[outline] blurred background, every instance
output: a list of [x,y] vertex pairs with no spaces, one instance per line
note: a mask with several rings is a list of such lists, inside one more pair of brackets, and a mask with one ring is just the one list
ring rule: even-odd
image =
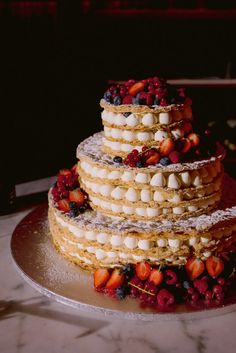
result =
[[236,2],[232,0],[122,0],[8,1],[0,1],[0,66],[1,174],[9,179],[9,173],[15,184],[53,175],[62,167],[70,167],[75,161],[75,153],[78,143],[84,138],[101,129],[99,101],[107,85],[109,80],[125,80],[131,78],[141,79],[150,76],[163,76],[173,80],[179,85],[179,79],[194,79],[194,81],[185,81],[189,94],[193,99],[194,116],[201,124],[211,121],[218,137],[230,147],[226,167],[235,173],[236,139],[236,48],[235,42],[236,28]]

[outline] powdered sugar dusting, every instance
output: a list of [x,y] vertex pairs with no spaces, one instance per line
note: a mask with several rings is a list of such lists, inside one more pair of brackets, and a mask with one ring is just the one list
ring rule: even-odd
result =
[[[133,169],[128,166],[122,164],[122,166],[114,162],[112,157],[104,153],[102,150],[103,132],[99,132],[88,138],[78,145],[77,150],[77,158],[85,157],[89,158],[94,162],[101,164],[107,167],[112,165],[112,168],[123,169]],[[212,156],[211,158],[203,160],[186,163],[171,164],[168,166],[162,166],[159,164],[156,166],[150,166],[147,168],[138,168],[144,170],[151,170],[154,172],[161,171],[172,172],[176,172],[186,170],[195,170],[210,164],[214,162],[217,159],[221,160],[224,156],[224,150],[219,150],[216,156]]]
[[[64,216],[69,221],[82,228],[84,227],[96,230],[101,230],[105,228],[113,233],[117,232],[128,233],[139,232],[151,233],[155,232],[158,233],[166,231],[175,231],[175,232],[195,229],[200,232],[204,232],[205,230],[213,228],[222,223],[236,223],[236,181],[226,175],[225,175],[222,199],[217,210],[211,212],[200,216],[194,217],[184,220],[163,220],[158,222],[150,221],[134,221],[123,218],[112,218],[95,211],[87,211],[76,218],[72,219],[65,215]],[[56,210],[59,215],[60,211]]]

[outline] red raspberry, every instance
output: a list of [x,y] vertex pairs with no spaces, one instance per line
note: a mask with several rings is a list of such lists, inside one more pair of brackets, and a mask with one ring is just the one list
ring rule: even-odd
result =
[[122,101],[122,104],[132,104],[132,96],[130,95],[128,95],[124,97]]
[[60,194],[57,187],[54,187],[52,190],[52,195],[55,202],[58,202],[60,199]]
[[153,105],[154,101],[154,97],[153,94],[149,93],[147,93],[146,100],[146,104],[149,106]]
[[200,279],[198,279],[193,282],[194,286],[198,291],[201,294],[205,294],[208,289],[208,284],[206,280]]
[[177,151],[173,151],[168,155],[170,156],[168,156],[172,163],[179,163],[181,160],[181,154]]
[[165,289],[161,289],[157,295],[157,300],[158,306],[162,307],[160,308],[167,307],[174,304],[175,299],[172,293]]
[[168,103],[167,99],[163,98],[162,98],[160,102],[160,105],[163,106],[167,106],[168,104]]
[[166,270],[165,273],[165,280],[166,284],[171,285],[173,285],[177,283],[178,279],[176,273],[172,270]]

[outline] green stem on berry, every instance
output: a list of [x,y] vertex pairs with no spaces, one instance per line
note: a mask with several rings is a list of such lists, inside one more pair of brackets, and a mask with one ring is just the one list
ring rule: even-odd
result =
[[155,296],[156,295],[150,292],[145,290],[146,289],[141,288],[138,286],[130,282],[128,282],[128,284],[145,293],[149,295]]

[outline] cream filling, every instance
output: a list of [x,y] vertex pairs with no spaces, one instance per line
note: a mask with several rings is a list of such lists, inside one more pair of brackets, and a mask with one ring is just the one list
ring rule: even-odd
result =
[[[115,204],[111,202],[106,201],[106,207],[103,207],[104,201],[97,197],[91,196],[90,198],[94,205],[100,208],[110,210],[110,208],[113,212],[118,214],[123,213],[130,215],[137,215],[143,217],[153,218],[159,215],[165,215],[171,213],[175,215],[181,215],[187,211],[192,212],[193,209],[188,207],[195,207],[194,210],[203,209],[207,208],[219,200],[219,195],[215,195],[210,199],[202,201],[199,206],[179,206],[164,208],[160,207],[148,208],[144,206],[146,201],[142,200],[144,203],[143,207],[137,207],[133,206],[133,207],[128,206],[128,209],[124,208],[124,206]],[[133,202],[137,202],[137,193],[133,193],[134,189],[129,190],[129,201]],[[154,195],[157,193],[156,191]]]
[[103,121],[113,125],[121,126],[125,126],[125,125],[134,127],[140,124],[144,126],[150,127],[157,123],[167,125],[173,122],[178,121],[185,119],[192,119],[192,111],[191,106],[187,106],[182,110],[173,110],[169,112],[156,113],[136,114],[130,114],[127,118],[123,114],[110,112],[104,109],[101,115]]
[[[165,248],[169,247],[173,249],[178,250],[182,245],[193,246],[193,247],[200,242],[204,245],[206,245],[210,242],[209,238],[203,236],[199,238],[195,237],[192,237],[188,240],[184,242],[179,239],[159,239],[155,242],[147,239],[142,239],[138,240],[137,238],[130,236],[123,237],[119,235],[111,235],[107,233],[86,231],[79,229],[80,234],[84,234],[84,236],[88,239],[86,235],[90,234],[94,234],[93,240],[100,244],[106,244],[110,242],[112,246],[117,247],[124,245],[127,249],[132,250],[139,248],[144,251],[147,251],[155,247]],[[63,237],[62,240],[69,244],[77,246],[77,247],[95,255],[97,259],[101,260],[107,257],[115,259],[114,258],[118,256],[121,258],[128,258],[128,256],[140,256],[138,255],[133,255],[121,252],[118,253],[110,251],[106,251],[102,249],[95,246],[85,246],[79,242],[75,242]],[[235,230],[235,226],[230,229],[224,229],[217,232],[223,237],[227,237],[231,235]],[[56,219],[60,225],[68,229],[70,225],[64,221],[56,215]],[[86,262],[86,260],[91,261],[84,257],[70,253],[71,256],[75,256],[88,264],[93,262]],[[206,258],[210,256],[211,252],[207,250],[203,253],[202,258]],[[62,251],[65,251],[65,247],[61,246]],[[70,230],[74,235],[76,234]],[[182,259],[186,259],[183,256]]]
[[[142,143],[155,141],[160,142],[168,137],[173,137],[176,141],[184,136],[184,132],[181,128],[175,129],[173,130],[169,133],[163,130],[144,131],[140,132],[128,130],[126,130],[104,126],[104,134],[107,139],[106,139],[108,142],[109,138],[112,138],[118,140],[125,140],[125,141],[134,143],[136,141],[142,142]],[[112,144],[110,144],[111,149],[112,148]]]
[[[182,213],[178,207],[177,208],[178,203],[183,202],[183,196],[177,193],[170,196],[166,195],[161,191],[158,190],[154,191],[145,188],[141,189],[136,189],[132,187],[126,188],[127,187],[114,186],[110,184],[101,184],[82,179],[82,181],[86,188],[92,190],[95,194],[100,195],[104,197],[111,198],[115,200],[120,200],[125,199],[130,202],[137,202],[141,200],[142,202],[147,203],[154,201],[160,204],[167,201],[175,203],[177,205],[173,209],[173,213],[178,214],[182,214],[184,211]],[[168,179],[168,187],[172,189],[178,188],[180,187],[178,178],[176,178],[174,174],[171,174]],[[136,181],[139,180],[139,183],[147,184],[146,183],[148,175],[143,173],[138,173],[136,176]],[[197,210],[200,207],[196,205],[192,205],[190,206],[186,206],[188,211],[193,212]],[[193,192],[189,191],[185,193],[185,199],[193,199],[194,201],[194,196]],[[203,208],[215,202],[213,195],[212,197],[213,202],[211,199],[206,200],[206,203],[201,203],[203,204]],[[205,190],[202,190],[196,194],[198,198],[205,196]],[[103,208],[109,209],[110,205],[107,203],[111,201],[103,201]],[[120,212],[122,212],[122,208],[117,205],[119,208]],[[128,211],[128,214],[131,214],[131,211]]]
[[[191,171],[171,173],[164,173],[159,172],[154,174],[152,171],[144,173],[132,171],[128,171],[116,170],[110,171],[94,166],[87,162],[81,161],[80,165],[83,171],[87,174],[95,178],[103,179],[116,180],[120,180],[120,179],[124,182],[133,182],[146,184],[150,184],[151,186],[164,187],[166,186],[172,189],[186,188],[191,186],[196,188],[203,185],[213,181],[213,177],[212,175],[214,169],[214,179],[221,171],[221,165],[219,161],[218,161],[211,166],[202,168],[196,171]],[[214,185],[215,191],[219,190],[220,186],[220,180],[218,184]],[[205,195],[199,195],[200,198]]]

